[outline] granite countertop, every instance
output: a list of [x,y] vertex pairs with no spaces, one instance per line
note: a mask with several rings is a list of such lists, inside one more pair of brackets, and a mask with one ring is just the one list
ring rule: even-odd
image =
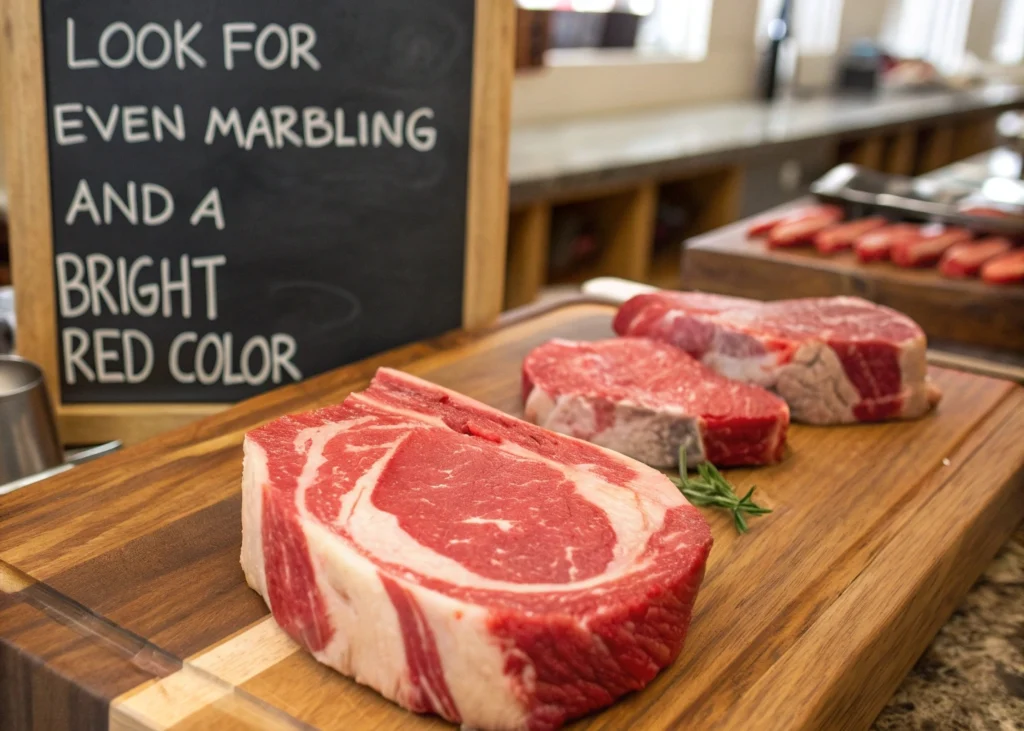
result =
[[762,153],[775,145],[832,137],[985,110],[1005,110],[1024,103],[1024,87],[1004,84],[966,90],[882,94],[869,98],[848,96],[785,100],[767,104],[750,101],[694,107],[690,106],[562,121],[514,125],[510,143],[510,179],[512,204],[525,202],[568,187],[639,179],[657,172],[668,173],[686,166],[716,160],[735,162],[743,156]]
[[1024,729],[1024,527],[1022,523],[932,642],[873,725],[874,731],[898,731],[913,729],[922,731],[999,730]]

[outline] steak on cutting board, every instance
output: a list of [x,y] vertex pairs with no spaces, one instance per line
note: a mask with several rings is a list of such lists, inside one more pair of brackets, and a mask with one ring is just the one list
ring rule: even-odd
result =
[[687,445],[687,465],[705,461],[722,466],[757,465],[777,462],[782,458],[789,421],[789,409],[784,401],[760,387],[725,378],[674,346],[645,338],[614,338],[591,343],[554,339],[530,351],[523,364],[523,394],[526,419],[551,430],[587,440],[660,468],[678,466],[680,445]]
[[623,303],[616,315],[613,326],[618,335],[650,337],[675,345],[725,376],[772,389],[787,401],[793,421],[814,424],[831,424],[917,418],[928,412],[941,398],[937,388],[927,379],[926,338],[920,327],[909,318],[893,310],[855,297],[810,298],[765,302],[711,294],[663,291],[638,295]]
[[244,444],[241,562],[248,584],[263,596],[280,627],[319,660],[407,708],[480,729],[551,729],[644,686],[681,651],[712,540],[707,522],[662,473],[622,455],[518,420],[459,394],[394,370],[381,368],[366,391],[349,395],[340,405],[279,419],[247,433]]

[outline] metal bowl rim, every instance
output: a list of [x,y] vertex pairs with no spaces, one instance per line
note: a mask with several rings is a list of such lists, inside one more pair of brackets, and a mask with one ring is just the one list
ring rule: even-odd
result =
[[20,395],[40,386],[44,384],[44,375],[41,368],[37,364],[32,361],[17,355],[0,355],[0,368],[5,363],[15,363],[21,366],[26,367],[32,371],[34,376],[28,383],[13,389],[0,391],[0,401]]

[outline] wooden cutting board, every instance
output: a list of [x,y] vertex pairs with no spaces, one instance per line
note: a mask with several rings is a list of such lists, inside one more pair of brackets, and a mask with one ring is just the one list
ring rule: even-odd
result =
[[[554,336],[596,339],[610,335],[611,306],[572,302],[476,337],[455,334],[405,348],[248,401],[221,414],[0,499],[0,717],[3,728],[226,729],[247,728],[402,729],[451,727],[436,718],[415,716],[312,660],[279,630],[258,595],[246,586],[239,566],[241,442],[245,430],[282,414],[340,401],[350,391],[364,387],[379,365],[398,367],[519,415],[519,363],[530,348]],[[776,467],[727,472],[739,490],[756,483],[758,499],[775,512],[752,520],[752,532],[738,536],[726,515],[707,510],[715,541],[687,643],[679,659],[644,690],[574,725],[578,728],[855,729],[867,727],[954,607],[1024,515],[1024,389],[1009,382],[947,370],[932,370],[945,395],[937,412],[917,422],[829,428],[793,427],[786,461]]]
[[[763,239],[748,239],[746,232],[752,219],[746,219],[691,239],[686,244],[683,256],[682,284],[683,288],[769,300],[802,297],[849,295],[862,297],[905,313],[921,325],[931,339],[1004,350],[1024,355],[1024,284],[992,285],[976,279],[953,280],[941,276],[936,268],[906,269],[887,262],[861,263],[852,252],[842,252],[832,256],[819,255],[813,247],[769,249]],[[804,198],[774,209],[780,211],[812,203],[814,199]]]

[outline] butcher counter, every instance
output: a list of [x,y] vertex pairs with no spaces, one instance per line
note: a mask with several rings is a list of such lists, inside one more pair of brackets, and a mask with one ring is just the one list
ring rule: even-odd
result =
[[[1007,381],[940,367],[932,373],[946,396],[935,416],[914,421],[830,428],[790,427],[791,455],[774,467],[726,472],[738,492],[753,488],[772,511],[739,535],[726,512],[703,509],[715,541],[684,652],[647,687],[571,727],[661,729],[689,721],[697,728],[750,729],[763,717],[784,729],[855,728],[998,728],[1021,718],[1024,532],[1002,547],[1024,513],[1024,388]],[[413,715],[319,664],[281,631],[259,595],[247,585],[240,566],[241,440],[245,431],[277,416],[331,403],[364,386],[379,366],[396,367],[515,415],[522,414],[521,361],[531,348],[554,337],[609,338],[613,305],[576,300],[507,314],[497,328],[479,333],[448,333],[267,393],[212,416],[0,498],[0,717],[3,728],[92,729],[309,728],[379,731],[449,728],[435,718]]]

